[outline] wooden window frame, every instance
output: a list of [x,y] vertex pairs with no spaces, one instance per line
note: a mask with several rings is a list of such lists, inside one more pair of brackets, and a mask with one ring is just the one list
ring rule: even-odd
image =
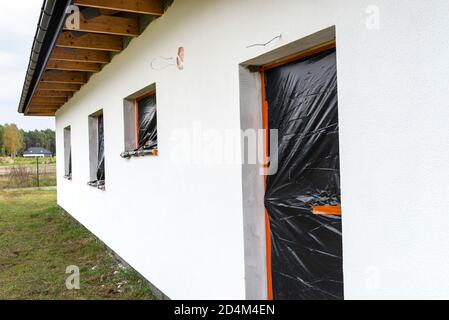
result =
[[[141,96],[137,97],[134,102],[135,106],[135,143],[136,149],[143,147],[139,145],[139,102],[146,98],[153,96],[156,96],[156,90],[154,90],[150,92]],[[158,156],[158,147],[157,147],[151,151],[153,156]],[[157,99],[156,101],[156,114],[157,112]]]

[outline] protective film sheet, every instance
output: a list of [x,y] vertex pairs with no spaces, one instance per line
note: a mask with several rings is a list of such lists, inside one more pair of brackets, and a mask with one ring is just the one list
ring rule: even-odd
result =
[[103,117],[102,115],[98,117],[98,154],[97,175],[97,181],[104,181],[105,179],[105,165],[104,134],[104,124]]
[[138,139],[138,144],[140,148],[151,149],[157,148],[157,120],[156,95],[152,95],[138,101],[138,130],[139,134]]
[[278,170],[276,174],[267,177],[265,204],[269,217],[271,230],[273,295],[275,299],[343,299],[342,240],[342,229],[341,216],[331,215],[315,215],[312,210],[312,206],[340,206],[339,130],[338,115],[336,57],[335,49],[313,57],[292,62],[276,68],[265,71],[266,89],[266,97],[268,105],[269,129],[278,129]]

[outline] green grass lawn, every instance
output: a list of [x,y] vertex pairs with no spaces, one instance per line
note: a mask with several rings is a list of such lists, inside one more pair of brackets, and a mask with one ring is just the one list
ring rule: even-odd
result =
[[[108,252],[103,244],[98,241],[91,233],[74,221],[56,205],[56,191],[29,191],[0,192],[0,299],[139,299],[154,299],[149,285],[142,277],[133,270],[120,265]],[[71,265],[79,266],[80,272],[80,290],[68,290],[65,284],[66,278],[70,275],[65,273],[66,267]]]

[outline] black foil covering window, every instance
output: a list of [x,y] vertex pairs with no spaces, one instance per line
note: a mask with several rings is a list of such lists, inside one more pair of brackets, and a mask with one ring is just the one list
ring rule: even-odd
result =
[[65,173],[64,178],[71,180],[72,178],[72,153],[71,148],[69,151],[68,164],[66,168],[65,169]]
[[265,204],[271,225],[273,299],[343,299],[342,234],[341,216],[314,215],[311,206],[335,206],[340,204],[339,132],[338,115],[336,57],[335,49],[313,57],[292,62],[265,72],[266,88],[266,97],[268,105],[269,129],[278,129],[279,149],[277,174],[267,177]]
[[137,101],[138,123],[138,150],[142,149],[149,150],[157,149],[157,109],[156,96],[155,94],[144,98]]
[[69,157],[68,172],[67,176],[71,177],[72,175],[72,152],[70,147],[69,153]]
[[97,181],[102,182],[104,183],[105,179],[105,160],[104,139],[104,122],[103,115],[98,116],[98,155],[97,176]]
[[103,189],[105,184],[105,159],[104,136],[104,122],[103,115],[97,116],[98,132],[98,154],[97,161],[96,176],[96,180],[92,181],[87,184],[98,188]]

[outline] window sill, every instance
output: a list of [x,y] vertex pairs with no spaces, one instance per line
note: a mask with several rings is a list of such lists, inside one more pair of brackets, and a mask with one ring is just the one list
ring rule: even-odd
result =
[[153,156],[158,156],[158,149],[154,149],[150,150],[146,150],[134,151],[129,151],[123,152],[120,156],[125,159],[129,159],[134,157]]
[[104,191],[106,190],[104,181],[93,181],[86,183],[91,187],[99,190]]

